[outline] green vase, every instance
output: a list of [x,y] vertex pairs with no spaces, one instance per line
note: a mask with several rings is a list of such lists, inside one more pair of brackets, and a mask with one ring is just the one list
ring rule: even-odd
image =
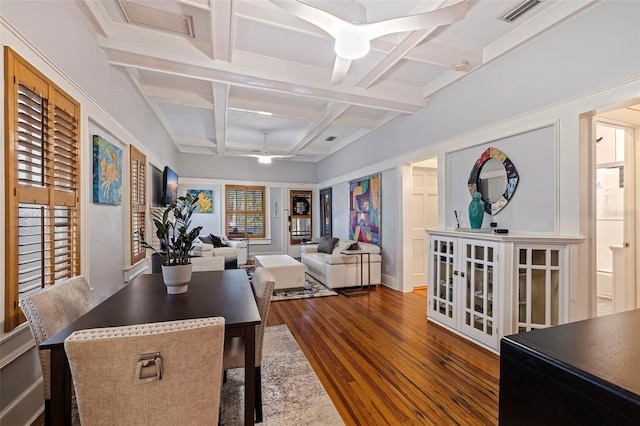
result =
[[481,193],[476,192],[472,194],[472,199],[469,205],[469,217],[470,225],[472,229],[479,229],[481,228],[484,215],[484,206],[483,202],[481,198]]

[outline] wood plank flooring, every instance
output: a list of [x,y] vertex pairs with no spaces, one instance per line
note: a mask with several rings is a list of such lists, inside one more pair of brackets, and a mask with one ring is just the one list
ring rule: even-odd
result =
[[272,302],[267,325],[287,324],[295,337],[347,425],[494,425],[498,423],[498,401],[499,357],[427,321],[426,316],[426,289],[404,294],[382,286],[368,295],[349,297],[343,295],[328,297]]

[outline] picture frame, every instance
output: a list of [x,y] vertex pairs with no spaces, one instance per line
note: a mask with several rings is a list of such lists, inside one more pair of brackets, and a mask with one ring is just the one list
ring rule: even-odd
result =
[[197,200],[195,213],[213,214],[213,191],[205,189],[188,189],[186,194],[193,196]]
[[380,245],[381,203],[380,183],[381,177],[380,173],[355,180],[349,182],[350,200],[350,221],[349,238],[353,240]]
[[122,205],[122,150],[105,139],[98,135],[93,135],[93,202],[99,204]]

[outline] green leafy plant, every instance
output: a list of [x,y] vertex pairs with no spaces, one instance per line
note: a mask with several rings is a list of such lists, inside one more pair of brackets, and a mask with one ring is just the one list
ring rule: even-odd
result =
[[190,195],[178,197],[176,202],[168,206],[162,211],[157,211],[152,214],[154,223],[156,230],[156,236],[160,242],[160,250],[158,250],[146,241],[141,241],[144,247],[152,250],[163,258],[163,265],[167,266],[186,265],[191,263],[189,254],[194,247],[194,242],[199,235],[202,225],[189,230],[191,223],[191,217],[196,208],[197,199]]

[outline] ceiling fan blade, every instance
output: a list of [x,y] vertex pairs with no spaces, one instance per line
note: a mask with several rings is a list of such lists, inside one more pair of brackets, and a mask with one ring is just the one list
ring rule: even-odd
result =
[[347,22],[323,10],[296,0],[272,0],[270,1],[283,9],[316,26],[329,34],[335,38],[341,29]]
[[451,24],[464,18],[467,10],[467,1],[463,0],[457,4],[443,8],[427,12],[366,24],[367,34],[371,40],[385,35],[399,32],[412,31]]

